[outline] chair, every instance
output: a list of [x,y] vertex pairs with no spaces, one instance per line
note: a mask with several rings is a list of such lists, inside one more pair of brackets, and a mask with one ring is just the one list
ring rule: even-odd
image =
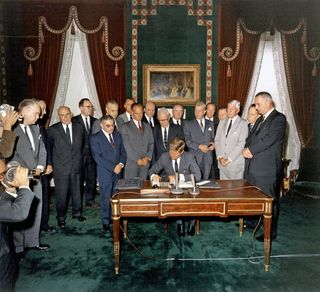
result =
[[299,195],[316,199],[320,199],[320,166],[319,162],[320,160],[320,148],[315,147],[313,148],[303,148],[301,152],[300,159],[300,165],[298,170],[293,170],[290,172],[291,194],[294,195]]

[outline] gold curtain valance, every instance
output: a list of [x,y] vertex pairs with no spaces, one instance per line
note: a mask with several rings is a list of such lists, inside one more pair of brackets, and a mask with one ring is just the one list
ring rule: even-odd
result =
[[42,50],[43,45],[45,41],[44,34],[43,32],[44,28],[48,31],[54,34],[65,34],[71,25],[71,30],[74,31],[73,22],[75,23],[80,30],[84,33],[89,34],[93,34],[102,31],[102,41],[104,44],[105,51],[107,56],[112,60],[116,62],[115,67],[115,75],[118,76],[118,68],[117,61],[119,61],[124,57],[125,53],[122,47],[116,45],[110,53],[109,46],[108,23],[108,18],[105,16],[101,16],[99,25],[95,28],[90,30],[86,29],[81,25],[79,21],[77,9],[75,6],[71,6],[69,10],[69,14],[67,22],[63,28],[59,30],[54,29],[49,26],[45,17],[41,16],[39,17],[38,28],[38,48],[37,53],[33,47],[29,46],[24,49],[24,57],[30,62],[29,66],[28,75],[32,72],[31,62],[36,61],[40,57]]

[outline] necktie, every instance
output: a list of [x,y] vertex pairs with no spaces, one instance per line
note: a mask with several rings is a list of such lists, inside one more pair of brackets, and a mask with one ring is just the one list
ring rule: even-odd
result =
[[88,121],[88,119],[86,116],[85,121],[85,125],[87,133],[89,133],[90,129]]
[[167,148],[167,130],[165,127],[164,132],[164,139],[163,137],[164,143],[164,147]]
[[174,165],[175,170],[176,174],[178,171],[178,163],[176,159]]
[[113,138],[112,139],[112,134],[109,134],[109,136],[110,144],[111,144],[113,148],[115,148],[115,144]]
[[177,125],[180,125],[180,121],[178,119],[177,121]]
[[202,119],[200,121],[200,126],[203,133],[204,131],[204,127]]
[[72,144],[72,140],[71,139],[69,125],[66,125],[66,135],[69,143]]
[[33,150],[34,150],[32,146],[32,144],[29,136],[27,130],[27,126],[24,126],[24,131],[27,138]]
[[142,127],[141,122],[138,122],[138,127],[141,132],[143,131]]
[[227,131],[226,136],[227,137],[230,130],[232,126],[232,119],[230,119],[230,120]]

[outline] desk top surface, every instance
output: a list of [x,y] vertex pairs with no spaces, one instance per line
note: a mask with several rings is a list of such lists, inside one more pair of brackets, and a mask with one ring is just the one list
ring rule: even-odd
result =
[[[145,201],[160,201],[183,200],[183,201],[192,199],[193,200],[260,200],[271,201],[274,199],[264,193],[258,188],[249,184],[249,183],[244,180],[221,180],[217,181],[221,187],[220,189],[200,189],[200,194],[196,196],[193,196],[188,193],[188,190],[185,190],[184,194],[178,195],[170,194],[168,190],[164,189],[163,192],[158,189],[153,191],[149,181],[145,181],[143,190],[145,190],[143,194],[137,189],[121,191],[117,193],[112,197],[112,201],[130,201],[134,200]],[[146,190],[150,189],[150,193]]]

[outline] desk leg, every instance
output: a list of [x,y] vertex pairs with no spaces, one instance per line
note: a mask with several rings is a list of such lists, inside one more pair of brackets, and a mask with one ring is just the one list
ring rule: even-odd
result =
[[272,215],[264,215],[264,241],[265,259],[265,271],[269,271],[270,267],[270,255],[271,243],[270,239],[271,235],[271,231]]
[[118,218],[113,217],[113,229],[114,245],[114,249],[115,265],[114,270],[115,268],[115,274],[119,274],[119,269],[120,251],[120,242],[119,238],[120,238],[119,234],[120,230],[120,217],[116,217]]
[[125,240],[127,238],[128,228],[128,220],[125,220],[124,218],[123,223],[123,232],[124,234],[123,235]]
[[243,235],[244,223],[244,219],[243,218],[239,218],[239,232],[241,237]]

